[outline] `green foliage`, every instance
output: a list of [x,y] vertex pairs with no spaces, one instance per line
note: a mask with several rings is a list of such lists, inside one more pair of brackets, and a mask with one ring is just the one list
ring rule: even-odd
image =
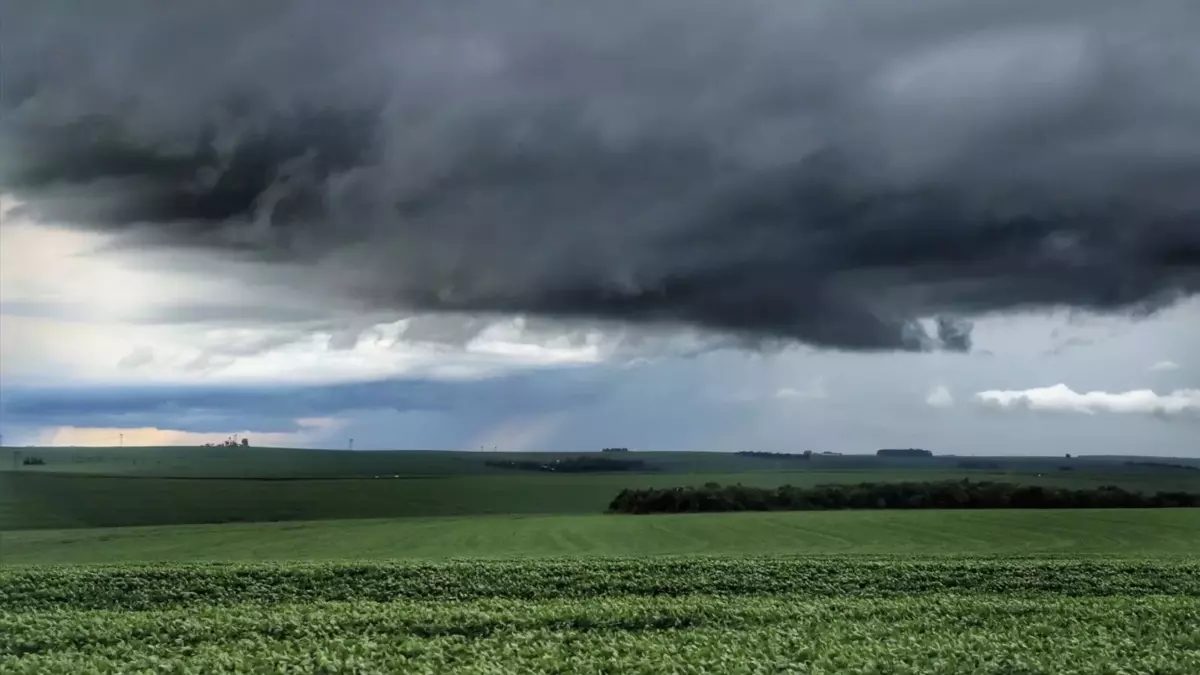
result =
[[910,448],[902,449],[881,449],[876,451],[876,456],[881,457],[904,458],[929,458],[933,456],[932,452],[924,449]]
[[608,506],[610,512],[639,514],[697,512],[793,510],[876,509],[990,509],[1173,508],[1200,506],[1200,493],[1160,492],[1148,495],[1110,486],[1086,489],[963,480],[932,482],[863,483],[853,485],[819,485],[807,488],[788,485],[772,488],[736,485],[723,487],[711,482],[702,487],[627,489],[621,491]]
[[640,596],[729,595],[770,596],[778,595],[887,597],[931,593],[1088,596],[1176,595],[1200,599],[1200,560],[945,558],[811,556],[720,558],[695,557],[558,559],[413,562],[241,564],[197,564],[24,568],[0,568],[0,611],[59,610],[147,610],[182,607],[293,603],[502,598],[518,599],[583,598],[636,595]]
[[736,455],[746,457],[776,460],[801,460],[808,461],[812,459],[813,454],[811,450],[807,450],[801,453],[770,452],[764,451],[740,451],[735,453]]
[[56,568],[0,571],[0,673],[158,672],[408,672],[973,673],[1199,672],[1200,656],[1193,622],[1200,609],[1200,566],[1196,562],[812,558],[732,560],[688,559],[388,564]]

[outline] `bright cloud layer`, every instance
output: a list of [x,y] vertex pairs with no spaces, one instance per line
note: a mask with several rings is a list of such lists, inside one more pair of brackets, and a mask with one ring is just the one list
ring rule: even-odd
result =
[[399,376],[486,377],[520,369],[596,363],[619,346],[622,335],[529,322],[522,316],[471,317],[416,315],[348,315],[320,305],[319,299],[283,297],[271,289],[243,288],[206,269],[167,270],[151,266],[145,256],[113,249],[111,237],[48,226],[36,226],[6,213],[0,236],[0,313],[3,317],[0,373],[9,383],[30,382],[178,383],[183,382],[318,382],[368,380]]
[[925,400],[928,405],[937,408],[948,408],[954,406],[954,398],[948,387],[944,385],[938,385],[929,392]]
[[990,390],[976,393],[977,400],[987,406],[1006,410],[1021,409],[1040,411],[1071,412],[1090,414],[1102,413],[1147,414],[1163,416],[1174,416],[1188,414],[1200,414],[1200,389],[1183,389],[1160,395],[1149,389],[1132,390],[1124,392],[1091,391],[1084,393],[1076,392],[1066,385],[1061,383],[1054,386],[1021,390]]

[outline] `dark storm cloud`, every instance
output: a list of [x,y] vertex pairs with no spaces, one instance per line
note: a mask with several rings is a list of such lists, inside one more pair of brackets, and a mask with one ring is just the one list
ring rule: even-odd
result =
[[940,317],[937,322],[937,335],[942,344],[948,349],[959,351],[969,351],[971,347],[971,336],[972,324],[964,320],[957,320]]
[[357,3],[350,9],[323,2],[203,3],[4,3],[4,120],[0,138],[0,181],[34,216],[122,233],[145,245],[211,248],[254,261],[304,263],[330,293],[378,309],[529,314],[699,326],[756,338],[783,338],[845,349],[969,349],[969,315],[1059,305],[1107,311],[1147,311],[1200,288],[1200,46],[1200,11],[1191,0],[1147,2],[751,2],[551,3],[511,2]]

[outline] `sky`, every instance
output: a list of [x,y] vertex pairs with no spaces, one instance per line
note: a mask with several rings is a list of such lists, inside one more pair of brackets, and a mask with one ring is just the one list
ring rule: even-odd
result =
[[722,2],[360,2],[353,13],[316,0],[260,3],[8,2],[0,6],[0,426],[4,444],[113,445],[201,444],[243,434],[255,445],[529,450],[660,449],[872,452],[879,447],[921,447],[949,454],[1132,454],[1200,457],[1200,86],[1200,11],[1191,0],[1114,1]]

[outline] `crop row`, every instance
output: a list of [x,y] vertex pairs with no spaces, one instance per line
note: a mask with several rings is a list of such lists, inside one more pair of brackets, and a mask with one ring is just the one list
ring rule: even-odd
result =
[[623,596],[551,599],[417,600],[194,607],[141,611],[59,609],[0,613],[0,673],[169,672],[446,672],[469,673],[509,672],[844,673],[983,673],[1200,672],[1200,636],[1194,620],[1200,613],[1200,598],[1178,596],[1094,597],[934,594],[903,597],[847,598],[774,595],[655,597]]
[[581,598],[614,595],[673,596],[694,594],[725,595],[887,596],[932,593],[1098,596],[1134,596],[1154,594],[1200,597],[1200,560],[1010,559],[809,558],[728,559],[708,558],[504,561],[467,561],[428,563],[197,565],[30,568],[0,569],[0,611],[34,609],[150,609],[181,606],[332,601],[389,601],[399,599],[462,600],[480,598]]

